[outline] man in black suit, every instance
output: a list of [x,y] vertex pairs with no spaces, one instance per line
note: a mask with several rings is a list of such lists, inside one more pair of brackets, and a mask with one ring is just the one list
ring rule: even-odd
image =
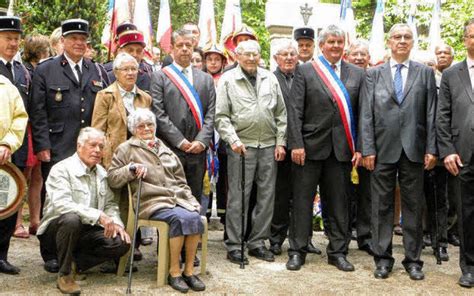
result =
[[460,184],[460,204],[458,208],[459,225],[461,242],[460,249],[460,264],[462,275],[458,284],[464,287],[474,287],[474,208],[473,204],[474,198],[474,159],[473,155],[474,149],[474,92],[473,88],[474,84],[474,19],[470,19],[466,24],[464,30],[464,43],[467,50],[467,57],[464,61],[453,66],[444,71],[442,76],[439,97],[438,109],[436,121],[437,127],[437,137],[440,157],[444,159],[444,165],[451,174],[458,177]]
[[290,114],[288,133],[293,165],[293,207],[290,223],[289,242],[290,240],[289,259],[286,266],[288,270],[299,270],[305,262],[310,231],[312,226],[312,217],[313,201],[318,184],[320,187],[322,202],[329,226],[328,231],[329,244],[327,248],[328,262],[343,271],[353,271],[354,267],[346,258],[349,241],[349,210],[350,202],[346,193],[349,185],[352,165],[357,165],[360,155],[355,153],[355,124],[354,117],[357,113],[359,91],[364,81],[364,70],[341,60],[345,42],[345,32],[337,26],[332,25],[321,31],[318,40],[322,56],[309,63],[300,64],[292,87],[293,101],[288,109]]
[[[64,46],[64,51],[62,55],[51,58],[39,64],[35,71],[31,96],[30,117],[32,125],[34,148],[38,158],[42,163],[42,175],[45,182],[53,165],[75,153],[78,135],[81,128],[90,126],[95,99],[97,92],[107,87],[108,80],[104,69],[99,65],[83,57],[87,47],[87,38],[89,34],[89,25],[87,21],[80,19],[72,19],[62,22],[62,42]],[[57,262],[56,254],[49,254],[42,249],[42,256],[45,262],[45,269],[50,272],[57,272],[59,268]],[[41,201],[44,206],[44,194]]]
[[402,263],[413,281],[425,278],[422,269],[423,263],[420,259],[422,244],[423,169],[432,169],[436,162],[436,140],[434,120],[435,119],[436,87],[433,69],[409,60],[409,56],[413,45],[413,33],[407,24],[396,24],[390,29],[388,45],[391,50],[391,58],[389,62],[368,70],[365,86],[361,94],[362,103],[359,121],[362,154],[365,168],[372,171],[371,180],[372,214],[372,245],[376,267],[374,274],[375,278],[387,278],[394,264],[392,253],[392,241],[394,206],[394,193],[397,175],[401,190],[404,236],[405,258]]

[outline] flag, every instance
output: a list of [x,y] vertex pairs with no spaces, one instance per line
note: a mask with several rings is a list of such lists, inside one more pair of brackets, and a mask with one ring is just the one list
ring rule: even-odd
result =
[[386,52],[385,50],[383,18],[384,16],[384,4],[383,0],[377,0],[377,4],[374,17],[373,19],[371,35],[369,44],[369,48],[371,59],[372,64],[374,65],[383,61]]
[[416,2],[415,0],[411,0],[410,8],[407,20],[407,23],[411,29],[413,33],[413,41],[414,43],[413,48],[411,52],[412,56],[416,56],[416,54],[418,50],[418,40],[417,25],[415,17],[416,11]]
[[9,3],[9,4],[7,12],[7,16],[13,16],[15,15],[14,8],[15,4],[15,0],[10,0]]
[[242,24],[241,10],[240,5],[240,0],[226,0],[226,2],[223,20],[221,28],[220,44],[224,44],[226,39],[232,34],[236,31],[241,28]]
[[199,23],[198,24],[200,31],[200,36],[199,45],[202,49],[209,45],[216,43],[216,29],[214,11],[214,7],[213,0],[201,0],[200,7]]
[[341,3],[340,8],[341,6],[340,15],[340,24],[343,30],[345,31],[346,35],[346,45],[348,46],[353,42],[356,40],[356,25],[354,17],[354,15],[352,7],[352,1],[350,0],[342,0]]
[[152,39],[152,28],[149,9],[148,0],[136,0],[135,2],[133,22],[137,27],[137,29],[143,33],[144,39],[146,45],[145,50],[145,55],[151,59],[152,55],[152,46],[153,48]]
[[115,45],[114,41],[115,37],[115,33],[117,25],[125,21],[129,21],[131,19],[129,5],[127,0],[109,0],[107,15],[107,20],[102,32],[101,41],[108,49],[108,58],[110,59],[111,54],[115,52]]
[[169,0],[161,0],[160,5],[158,21],[156,39],[160,45],[161,49],[167,53],[171,52],[171,34],[172,30],[170,12]]
[[435,48],[435,47],[441,43],[442,42],[441,38],[440,21],[440,0],[435,0],[432,16],[430,28],[429,33],[429,51],[434,54]]

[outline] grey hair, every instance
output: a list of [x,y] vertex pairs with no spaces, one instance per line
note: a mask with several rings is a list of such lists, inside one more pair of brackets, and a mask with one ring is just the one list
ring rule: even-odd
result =
[[85,127],[80,130],[77,140],[77,143],[81,146],[82,146],[91,138],[103,138],[104,142],[105,140],[105,135],[103,131],[92,127]]
[[456,55],[455,54],[454,48],[444,43],[440,43],[442,44],[437,44],[435,47],[435,54],[437,50],[444,47],[449,49],[451,53],[452,56]]
[[398,24],[394,24],[389,31],[388,35],[390,39],[396,30],[404,28],[410,29],[409,30],[413,36],[413,32],[411,28],[408,24],[404,23],[396,23]]
[[292,39],[288,38],[282,38],[284,39],[279,39],[276,41],[274,46],[275,50],[275,54],[277,54],[286,49],[290,48],[294,50],[298,55],[298,46],[296,41]]
[[181,29],[180,29],[172,32],[171,37],[171,44],[174,45],[178,37],[182,37],[192,39],[194,39],[194,37],[191,32],[192,31]]
[[330,25],[329,25],[322,30],[320,32],[318,36],[318,44],[324,43],[330,36],[344,37],[345,39],[345,31],[337,25],[332,24]]
[[239,53],[239,55],[246,51],[258,51],[259,54],[261,50],[260,46],[257,41],[253,40],[248,40],[246,41],[240,42],[237,46],[235,50],[238,55]]
[[367,41],[363,39],[358,39],[353,42],[352,42],[347,50],[347,54],[349,54],[354,50],[357,48],[361,48],[369,52],[369,45],[368,41]]
[[137,126],[141,123],[147,121],[151,121],[154,125],[156,130],[156,118],[155,114],[148,109],[144,108],[137,108],[135,111],[130,113],[128,117],[128,128],[130,132],[134,135],[135,135],[135,131]]
[[127,53],[123,52],[122,52],[118,54],[114,60],[113,65],[113,69],[114,71],[118,69],[122,66],[123,63],[129,62],[133,62],[136,67],[138,68],[138,66],[139,66],[137,61],[134,57]]
[[469,26],[473,25],[474,23],[474,18],[470,18],[472,19],[467,20],[464,25],[463,32],[463,36],[466,36],[467,34],[467,33]]

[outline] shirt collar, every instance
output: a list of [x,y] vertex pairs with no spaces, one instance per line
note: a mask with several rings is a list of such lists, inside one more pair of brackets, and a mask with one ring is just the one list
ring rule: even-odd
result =
[[[76,152],[73,156],[71,156],[75,161],[77,165],[72,166],[71,169],[74,173],[75,176],[80,177],[87,175],[91,173],[91,171],[81,160]],[[101,166],[98,164],[92,170],[94,172],[95,172],[100,181],[107,177],[107,173],[105,169]]]
[[[399,64],[398,62],[391,58],[390,61],[390,68],[396,67],[397,64]],[[410,60],[409,59],[405,60],[405,61],[400,64],[402,64],[407,68],[409,68],[409,66]]]
[[64,55],[66,59],[70,65],[73,70],[77,64],[78,65],[81,70],[82,71],[83,58],[81,58],[76,64],[72,59],[71,60],[68,56],[66,52],[64,52]]
[[[335,63],[334,64],[339,71],[341,68],[342,58],[340,60]],[[324,60],[330,65],[332,65],[332,63],[327,60],[324,56],[325,55],[321,55]]]
[[470,69],[473,65],[474,67],[474,59],[470,59],[467,55],[466,60],[466,61],[468,69]]
[[137,92],[136,91],[136,86],[135,84],[133,88],[130,92],[123,89],[117,81],[117,85],[120,92],[120,94],[123,98],[127,93],[131,93],[135,96]]
[[10,61],[9,61],[2,57],[0,57],[0,62],[1,60],[4,64],[5,65],[8,63],[6,62],[10,62],[13,66],[13,59]]
[[[175,62],[173,62],[173,65],[181,72],[182,72],[184,68]],[[188,73],[192,73],[192,64],[189,65],[189,66],[184,69],[187,69]]]

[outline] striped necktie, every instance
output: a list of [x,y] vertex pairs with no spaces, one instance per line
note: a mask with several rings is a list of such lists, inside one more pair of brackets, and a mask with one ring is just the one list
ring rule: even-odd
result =
[[402,64],[397,64],[396,66],[396,70],[394,78],[394,86],[396,94],[397,100],[399,103],[400,105],[403,99],[403,81],[401,73],[401,69],[402,69],[404,65]]

